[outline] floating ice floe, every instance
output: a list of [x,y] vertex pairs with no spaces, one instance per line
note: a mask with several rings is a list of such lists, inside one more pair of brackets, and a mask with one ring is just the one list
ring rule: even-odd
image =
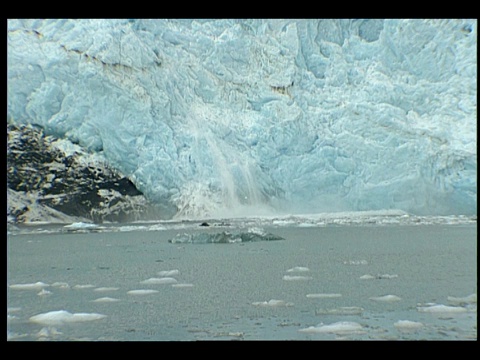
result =
[[53,311],[36,315],[29,318],[30,322],[48,325],[61,325],[65,323],[81,322],[92,321],[102,319],[106,317],[106,315],[94,313],[71,313],[67,311],[63,310]]
[[172,284],[177,283],[177,280],[175,278],[169,277],[164,277],[160,278],[151,278],[144,280],[139,283],[143,284]]
[[99,287],[97,289],[96,287],[93,291],[99,292],[103,292],[116,291],[120,289],[117,287]]
[[85,284],[83,285],[76,285],[72,287],[75,289],[81,289],[94,288],[95,286],[96,285],[89,284]]
[[362,280],[366,280],[375,279],[375,277],[369,274],[364,274],[366,275],[363,275],[359,278]]
[[307,294],[306,297],[309,298],[337,298],[342,296],[341,294],[331,293],[319,293],[315,294]]
[[187,288],[192,287],[195,285],[188,283],[180,283],[176,284],[172,284],[171,286],[177,288]]
[[93,302],[101,303],[118,302],[119,300],[119,299],[108,297],[101,297],[103,298],[98,298],[92,301]]
[[448,306],[440,304],[436,304],[438,305],[433,305],[421,307],[417,307],[418,312],[435,313],[458,313],[465,312],[469,311],[467,309],[463,307],[453,306]]
[[476,304],[477,302],[477,294],[475,293],[465,297],[453,297],[449,296],[447,297],[447,301],[452,305],[457,305]]
[[56,287],[64,289],[66,289],[70,288],[70,285],[68,283],[64,282],[55,282],[51,284],[52,287]]
[[350,260],[342,262],[347,265],[368,265],[368,262],[365,260]]
[[48,327],[44,327],[39,331],[36,334],[37,337],[49,337],[63,334],[56,329],[56,328],[50,326]]
[[80,222],[76,222],[68,225],[65,225],[64,228],[71,229],[81,229],[96,228],[97,226],[96,224],[90,223]]
[[312,278],[313,277],[303,276],[295,276],[285,275],[284,277],[283,275],[283,280],[288,281],[300,281],[311,280]]
[[190,234],[186,233],[178,234],[173,238],[167,241],[170,243],[190,243],[199,244],[216,243],[220,244],[246,242],[265,241],[284,240],[284,238],[265,231],[263,229],[251,228],[246,231],[242,231],[234,233],[224,231],[217,233],[212,233],[202,232]]
[[317,309],[315,312],[316,315],[360,315],[363,313],[364,309],[360,307],[352,306],[354,307],[342,307],[331,309]]
[[382,302],[393,302],[400,301],[401,299],[401,298],[395,295],[384,295],[386,296],[374,297],[368,298],[371,300]]
[[9,285],[10,290],[11,289],[20,290],[40,290],[46,287],[51,286],[42,282],[36,282],[36,283],[16,284]]
[[343,322],[338,322],[327,325],[320,324],[316,326],[311,326],[307,328],[298,330],[299,332],[308,333],[330,333],[342,335],[347,334],[355,334],[363,332],[363,327],[359,323],[342,321]]
[[307,267],[303,267],[298,266],[291,268],[286,271],[290,273],[293,272],[308,272],[311,270]]
[[38,293],[36,294],[39,296],[44,296],[53,294],[50,292],[52,291],[45,290],[47,289],[43,289]]
[[396,274],[378,274],[375,276],[373,276],[369,274],[365,274],[360,277],[360,279],[364,280],[377,279],[391,279],[396,278],[399,276]]
[[272,299],[267,302],[268,301],[258,302],[254,302],[251,304],[255,306],[268,307],[277,307],[292,306],[295,304],[288,302],[286,302],[282,300],[278,300]]
[[421,328],[424,327],[424,324],[420,322],[411,321],[407,320],[400,320],[394,323],[395,328],[402,331],[407,331],[416,330]]
[[170,270],[160,271],[157,273],[159,276],[172,276],[177,275],[179,274],[179,270],[175,269],[174,270]]
[[132,295],[145,295],[152,294],[160,292],[159,291],[151,289],[139,289],[135,290],[131,290],[127,292],[127,294]]

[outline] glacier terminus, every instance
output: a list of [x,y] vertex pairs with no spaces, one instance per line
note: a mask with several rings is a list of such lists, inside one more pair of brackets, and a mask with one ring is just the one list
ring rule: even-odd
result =
[[91,153],[95,153],[128,178],[158,210],[163,218],[192,218],[290,213],[386,210],[396,209],[419,215],[477,214],[477,19],[459,19],[59,19],[12,19],[7,21],[7,123],[39,125],[48,134],[71,141]]

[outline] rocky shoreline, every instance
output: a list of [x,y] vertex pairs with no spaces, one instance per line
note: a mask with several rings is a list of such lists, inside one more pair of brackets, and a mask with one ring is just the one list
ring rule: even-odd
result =
[[7,124],[7,223],[55,222],[66,223],[76,221],[107,222],[119,222],[150,218],[154,211],[153,207],[144,196],[127,177],[110,167],[104,159],[97,154],[90,154],[77,145],[63,139],[58,139],[51,135],[47,135],[42,128],[30,125]]

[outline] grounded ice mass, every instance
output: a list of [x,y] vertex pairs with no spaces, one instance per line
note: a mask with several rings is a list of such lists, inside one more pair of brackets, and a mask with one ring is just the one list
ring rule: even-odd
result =
[[348,211],[398,209],[419,215],[477,214],[476,108],[477,99],[477,20],[349,20],[237,19],[197,20],[130,20],[126,19],[28,20],[8,20],[8,84],[7,117],[9,122],[37,124],[53,135],[69,139],[92,152],[101,154],[109,164],[125,174],[146,197],[160,207],[164,217],[186,217],[252,214],[278,212]]

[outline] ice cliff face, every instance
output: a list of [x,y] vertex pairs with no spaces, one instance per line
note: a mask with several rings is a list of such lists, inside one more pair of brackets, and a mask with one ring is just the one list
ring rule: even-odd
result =
[[417,214],[471,214],[477,211],[476,109],[477,87],[477,20],[259,20],[90,20],[8,20],[8,88],[7,115],[10,122],[38,124],[50,134],[70,139],[92,152],[101,152],[110,164],[128,176],[138,189],[161,208],[163,216],[210,216],[258,213],[262,211],[297,212],[398,209]]

